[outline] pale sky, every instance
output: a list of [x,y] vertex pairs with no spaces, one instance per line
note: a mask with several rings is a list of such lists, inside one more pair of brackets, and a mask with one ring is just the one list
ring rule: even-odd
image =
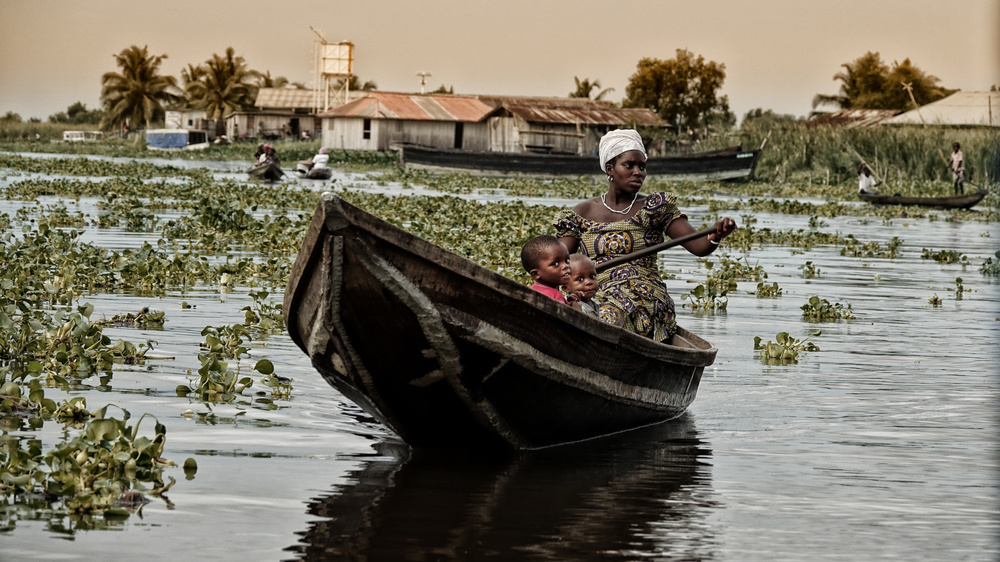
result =
[[846,0],[818,2],[807,0],[624,0],[617,2],[589,0],[271,0],[0,0],[0,115],[10,111],[44,120],[80,100],[90,109],[99,107],[101,74],[118,70],[112,56],[133,44],[148,45],[151,54],[168,54],[160,72],[178,77],[187,64],[198,64],[231,46],[252,68],[313,86],[314,25],[330,41],[351,41],[355,46],[354,72],[363,80],[374,80],[382,91],[420,92],[419,72],[429,72],[428,90],[451,85],[457,94],[565,96],[574,89],[574,77],[588,78],[615,89],[607,99],[619,102],[640,58],[670,59],[679,47],[725,65],[726,79],[722,90],[738,118],[756,107],[802,116],[809,114],[814,94],[838,92],[833,77],[840,65],[877,50],[887,64],[906,58],[949,88],[983,91],[1000,84],[1000,0]]

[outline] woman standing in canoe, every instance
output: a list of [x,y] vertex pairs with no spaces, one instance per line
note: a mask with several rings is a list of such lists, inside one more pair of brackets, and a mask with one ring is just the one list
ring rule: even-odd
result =
[[[557,236],[565,243],[570,253],[580,250],[597,264],[663,242],[665,236],[675,238],[696,232],[676,205],[676,195],[660,192],[644,195],[639,193],[646,177],[646,153],[640,136],[635,130],[614,130],[603,136],[599,145],[600,166],[609,179],[608,191],[599,197],[581,202],[571,210],[561,212],[556,219]],[[604,321],[662,342],[669,342],[676,330],[674,304],[658,271],[654,253],[599,273],[599,288],[594,300]],[[697,238],[683,245],[693,255],[704,256],[712,253],[722,240],[737,229],[735,221],[727,217],[716,222],[716,231],[704,238]]]

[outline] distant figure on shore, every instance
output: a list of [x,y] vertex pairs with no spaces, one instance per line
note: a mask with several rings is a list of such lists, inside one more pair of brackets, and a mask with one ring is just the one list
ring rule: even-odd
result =
[[960,142],[954,142],[949,167],[953,174],[954,190],[955,196],[964,193],[964,158],[960,148]]
[[871,174],[871,170],[867,164],[862,163],[859,169],[859,194],[872,193],[878,193],[870,189],[881,184],[881,182],[876,180]]

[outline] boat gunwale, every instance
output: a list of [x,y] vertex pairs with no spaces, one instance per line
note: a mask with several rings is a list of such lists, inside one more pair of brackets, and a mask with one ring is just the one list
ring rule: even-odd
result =
[[[404,251],[451,269],[454,273],[499,293],[505,298],[516,299],[557,318],[590,337],[602,340],[608,344],[622,346],[627,350],[653,360],[671,362],[687,366],[704,367],[712,364],[718,350],[714,345],[678,325],[678,334],[694,347],[661,343],[588,316],[535,291],[520,283],[421,238],[352,205],[334,193],[327,192],[322,195],[316,214],[322,212],[324,230],[331,234],[346,228],[357,228]],[[293,314],[293,299],[286,293],[285,314]],[[305,267],[300,270],[295,266],[289,280],[300,277]],[[335,215],[346,218],[346,223]],[[323,233],[316,232],[317,238]]]

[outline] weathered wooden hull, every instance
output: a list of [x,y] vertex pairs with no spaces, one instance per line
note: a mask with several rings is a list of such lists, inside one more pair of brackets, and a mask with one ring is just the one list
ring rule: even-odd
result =
[[279,164],[268,162],[264,163],[256,164],[250,167],[247,172],[250,177],[258,177],[268,181],[277,181],[284,176],[284,172],[281,168]]
[[446,251],[351,206],[333,194],[323,195],[292,271],[285,296],[284,310],[288,332],[328,382],[415,447],[535,449],[583,440],[666,421],[681,415],[695,397],[704,368],[713,362],[718,349],[682,328],[672,345],[660,344],[594,319],[455,254]]
[[327,180],[331,178],[333,172],[332,168],[327,167],[319,168],[313,168],[311,161],[300,161],[297,166],[295,173],[298,178],[308,179]]
[[[406,168],[452,171],[458,170],[490,175],[495,174],[537,176],[583,176],[602,175],[596,156],[524,153],[476,152],[434,148],[409,144],[393,145],[398,154],[399,164]],[[647,160],[647,169],[650,176],[659,179],[707,181],[741,180],[751,177],[761,153],[761,149],[745,151],[733,148],[695,154],[660,157],[652,157]]]
[[945,209],[952,209],[971,208],[980,202],[987,193],[987,190],[981,190],[976,193],[964,195],[933,197],[917,197],[871,193],[859,193],[859,199],[877,205],[908,205],[929,207]]

